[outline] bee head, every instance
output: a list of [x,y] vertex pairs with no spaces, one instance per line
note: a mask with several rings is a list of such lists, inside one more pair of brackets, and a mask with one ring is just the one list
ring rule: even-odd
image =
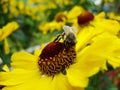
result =
[[58,38],[55,38],[54,42],[59,42],[62,38],[63,40],[63,42],[66,47],[69,48],[73,46],[75,46],[77,40],[76,39],[76,30],[78,30],[74,27],[75,28],[67,26],[63,26],[63,28],[64,32],[61,34],[56,37]]
[[63,27],[64,31],[64,44],[68,47],[74,46],[76,43],[76,35],[75,37],[74,29],[73,28],[68,26],[65,26]]
[[65,44],[71,46],[75,45],[76,43],[76,38],[74,34],[72,33],[71,33],[67,35],[64,41]]

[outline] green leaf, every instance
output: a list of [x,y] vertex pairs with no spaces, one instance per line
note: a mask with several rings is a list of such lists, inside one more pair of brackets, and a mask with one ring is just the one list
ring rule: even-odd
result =
[[108,88],[108,90],[119,90],[117,88],[113,86],[113,87]]
[[17,32],[12,33],[12,38],[13,38],[22,42],[26,42],[26,39],[27,41],[25,34],[20,30],[15,31]]
[[2,60],[4,66],[5,63],[8,67],[12,66],[10,64],[11,61],[10,60],[10,55],[8,54],[6,54],[0,51],[0,56]]

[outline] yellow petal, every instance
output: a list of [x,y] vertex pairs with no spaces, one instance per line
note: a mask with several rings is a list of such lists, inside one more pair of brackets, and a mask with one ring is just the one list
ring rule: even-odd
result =
[[77,36],[78,41],[77,42],[76,46],[76,50],[79,51],[83,48],[88,44],[91,43],[92,38],[93,38],[98,35],[102,33],[104,31],[100,30],[95,31],[97,30],[93,27],[90,26],[86,27],[79,32]]
[[80,87],[87,87],[88,85],[88,81],[89,81],[87,77],[83,77],[85,76],[81,75],[82,71],[81,73],[79,69],[68,69],[67,71],[67,75],[69,83],[73,86]]
[[32,77],[33,77],[37,76],[35,75],[37,71],[28,71],[21,69],[16,69],[11,72],[0,72],[0,85],[16,85],[24,82],[28,80]]
[[4,39],[10,35],[13,31],[17,30],[18,26],[19,27],[18,23],[17,23],[13,21],[13,22],[8,23],[7,25],[2,28],[2,34],[0,38],[0,41]]
[[100,18],[101,19],[105,18],[105,12],[101,12],[94,17],[96,18]]
[[2,33],[2,29],[0,29],[0,36],[1,38],[3,31]]
[[0,73],[1,78],[0,79],[0,85],[5,85],[7,86],[2,89],[5,90],[83,90],[83,88],[75,87],[73,87],[69,84],[67,79],[65,75],[57,75],[54,77],[41,76],[38,72],[24,70],[20,70],[16,69],[18,70],[13,71],[10,73]]
[[[86,57],[90,57],[90,59],[88,58],[88,60],[92,60],[91,59],[91,57],[96,60],[96,64],[97,62],[101,63],[102,66],[104,66],[106,62],[106,61],[110,62],[110,64],[114,67],[119,66],[120,64],[120,39],[116,38],[112,36],[111,37],[107,37],[103,36],[105,37],[98,38],[93,42],[95,43],[93,43],[89,46],[86,48],[86,51],[85,49],[79,57],[81,56],[82,58],[82,55],[85,55]],[[106,67],[102,67],[100,68],[104,68]],[[99,64],[96,65],[100,66]],[[117,52],[117,53],[115,52],[116,50]],[[83,62],[82,60],[81,62]],[[112,63],[113,61],[113,65]],[[95,57],[97,58],[94,58]],[[95,64],[95,61],[94,62]]]
[[[68,12],[67,16],[69,21],[70,20],[76,18],[78,17],[76,16],[78,16],[85,10],[81,7],[79,6],[75,6]],[[73,15],[73,13],[74,13],[74,14]]]
[[19,68],[23,69],[34,70],[34,69],[38,70],[39,69],[38,66],[38,62],[37,64],[39,57],[33,55],[26,52],[17,52],[13,54],[11,58],[12,62],[13,69],[14,68]]
[[4,42],[4,50],[7,55],[10,51],[9,45],[7,39],[5,37]]
[[70,86],[65,75],[59,74],[61,75],[56,75],[53,80],[52,84],[54,85],[55,90],[70,90]]
[[[29,75],[29,73],[27,74],[28,76],[29,78],[30,79],[26,78],[27,79],[23,80],[24,82],[14,85],[8,85],[2,90],[55,90],[53,87],[51,81],[52,83],[52,78],[50,77],[42,77],[39,75],[33,76],[34,77],[29,77],[30,76],[32,75]],[[20,78],[23,77],[22,75]]]
[[41,53],[41,49],[37,49],[34,51],[34,55],[38,57],[39,57],[39,56]]
[[[69,83],[67,76],[60,73],[61,74],[55,75],[55,77],[53,78],[52,83],[53,86],[53,85],[55,90],[77,90],[78,89],[78,90],[83,90],[83,88],[79,87],[72,86],[72,85]],[[78,88],[79,88],[79,89]]]
[[42,51],[45,46],[45,44],[41,44],[40,49],[36,49],[34,52],[34,55],[38,57],[40,56],[38,55],[40,55]]
[[83,76],[89,77],[97,73],[98,73],[101,68],[101,67],[105,68],[104,65],[106,65],[106,62],[102,57],[91,54],[90,53],[89,51],[86,51],[82,53],[77,56],[77,59],[76,66],[80,72],[83,72],[80,74],[83,74]]
[[9,69],[7,65],[4,65],[3,68],[4,71],[9,72]]

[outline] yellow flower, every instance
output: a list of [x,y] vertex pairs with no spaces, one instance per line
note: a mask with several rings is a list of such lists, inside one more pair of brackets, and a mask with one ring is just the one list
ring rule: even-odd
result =
[[20,14],[24,15],[28,15],[29,16],[33,18],[31,19],[37,20],[41,20],[41,17],[40,19],[41,15],[42,14],[43,14],[45,10],[50,9],[56,8],[57,7],[56,4],[55,4],[49,0],[43,0],[45,1],[41,0],[25,0],[27,1],[21,0],[10,0],[9,4],[10,2],[9,8],[10,6],[10,15],[13,16],[18,16]]
[[108,12],[107,14],[110,19],[112,19],[120,21],[120,15],[116,14],[113,12]]
[[[115,30],[117,28],[119,29],[118,32],[116,33],[118,37],[120,37],[120,15],[116,14],[114,12],[109,12],[109,13],[107,13],[108,16],[111,19],[117,22],[117,23],[119,23],[119,26],[115,27]],[[117,21],[118,21],[118,22]],[[113,26],[113,25],[112,26]]]
[[40,29],[45,35],[48,31],[61,30],[62,28],[62,26],[64,26],[66,22],[67,18],[65,14],[67,12],[59,12],[59,14],[58,12],[54,18],[54,20],[50,22],[46,22],[40,23],[40,25],[38,27],[39,31]]
[[18,16],[19,14],[19,10],[15,7],[19,6],[16,4],[18,4],[16,0],[10,0],[9,3],[10,11],[10,15],[13,16]]
[[7,13],[8,11],[8,0],[1,0],[0,2],[1,8],[2,8],[4,13]]
[[78,19],[76,18],[85,10],[80,6],[74,6],[66,15],[68,19],[67,21],[70,22],[74,22]]
[[[87,45],[89,45],[89,46],[88,48],[87,47],[85,51],[86,55],[84,54],[85,56],[92,57],[92,53],[93,55],[93,57],[100,58],[98,61],[97,59],[98,63],[100,59],[101,63],[103,61],[103,62],[103,64],[101,64],[100,68],[98,64],[99,70],[101,69],[106,70],[107,70],[107,63],[108,63],[114,68],[116,68],[120,66],[120,57],[119,52],[120,54],[120,49],[119,45],[120,43],[119,39],[120,41],[119,37],[115,36],[117,35],[111,34],[111,33],[104,30],[104,28],[102,31],[102,28],[99,28],[91,26],[87,26],[83,28],[82,27],[82,31],[81,29],[79,33],[78,31],[78,39],[82,41],[80,42],[84,42],[80,44],[79,45],[79,41],[77,46],[76,44],[76,49],[79,51]],[[94,63],[96,63],[96,59],[95,62],[91,62]],[[91,48],[90,50],[87,49],[89,48]],[[107,59],[105,60],[104,61],[103,60],[103,59]],[[90,47],[94,47],[92,48]]]
[[43,31],[43,32],[45,35],[48,31],[61,30],[63,25],[65,25],[67,23],[71,23],[75,21],[77,21],[77,16],[78,18],[79,14],[83,12],[84,10],[82,7],[78,6],[74,6],[68,13],[67,11],[59,12],[57,13],[54,18],[51,22],[44,22],[40,23],[40,25],[38,27],[39,30]]
[[107,19],[105,18],[105,14],[106,13],[103,12],[99,13],[99,14],[95,16],[95,18],[90,24],[94,25],[96,27],[104,29],[103,30],[115,35],[117,35],[120,30],[120,23],[116,20],[111,19]]
[[8,42],[6,38],[4,40],[4,50],[7,55],[10,51]]
[[70,0],[63,0],[63,4],[64,2],[63,6],[66,5],[71,5],[73,2]]
[[40,30],[44,33],[42,34],[46,34],[48,31],[52,31],[51,32],[55,30],[61,30],[62,26],[66,24],[63,22],[59,22],[53,21],[51,22],[46,23],[48,22],[44,23],[46,22],[44,22],[39,25],[38,28]]
[[[98,33],[97,39],[95,38],[96,34],[96,32],[91,30],[84,30],[80,32],[79,32],[77,36],[74,34],[74,30],[70,27],[67,26],[62,29],[64,29],[64,33],[59,36],[52,42],[51,42],[44,47],[41,52],[37,50],[34,55],[30,54],[26,52],[18,52],[13,54],[11,60],[12,58],[12,65],[13,69],[12,71],[4,72],[0,72],[0,85],[6,86],[2,89],[5,90],[84,90],[84,87],[87,87],[88,83],[88,77],[89,77],[95,74],[104,66],[107,61],[115,62],[119,62],[118,64],[120,65],[120,56],[119,58],[120,52],[120,40],[116,37],[111,36]],[[76,38],[78,39],[76,44]],[[64,39],[61,42],[60,39]],[[93,41],[93,42],[90,41],[94,40]],[[76,45],[76,49],[75,46],[75,44]]]
[[113,3],[116,1],[114,0],[104,0],[104,2],[108,2]]
[[4,40],[4,45],[5,45],[4,49],[6,54],[8,54],[10,50],[9,49],[9,45],[7,41],[7,37],[13,32],[16,30],[17,30],[18,26],[19,27],[18,23],[17,23],[13,21],[14,22],[9,22],[7,25],[0,29],[0,41]]
[[77,16],[78,18],[79,14],[83,12],[84,10],[82,7],[78,6],[74,6],[68,13],[67,11],[59,12],[57,13],[54,18],[51,22],[46,22],[40,23],[40,25],[38,27],[39,30],[43,31],[43,32],[45,35],[48,31],[61,30],[63,25],[64,25],[68,22],[69,23],[73,23],[71,22],[77,21]]
[[111,19],[107,19],[105,18],[105,14],[106,13],[102,12],[96,15],[94,15],[91,13],[87,11],[85,12],[87,13],[83,13],[86,15],[82,15],[82,12],[77,19],[77,21],[75,22],[73,22],[73,26],[77,26],[80,30],[85,30],[83,29],[90,28],[96,30],[96,32],[109,32],[109,33],[117,36],[120,30],[120,23],[116,20]]
[[[102,48],[103,52],[102,54],[101,52],[101,55],[104,54],[103,57],[104,56],[106,55],[106,57],[104,57],[109,60],[107,61],[106,60],[103,65],[102,64],[101,69],[107,69],[106,64],[106,62],[107,62],[112,65],[115,68],[120,66],[119,61],[119,54],[118,56],[119,48],[119,44],[117,46],[117,43],[119,43],[119,40],[118,34],[120,31],[120,23],[118,21],[110,19],[106,19],[105,17],[105,13],[103,12],[97,15],[93,16],[92,13],[87,13],[89,12],[85,13],[87,15],[84,15],[78,18],[78,21],[73,24],[73,26],[77,26],[79,28],[79,32],[78,33],[86,32],[83,34],[85,35],[85,33],[88,33],[91,35],[92,34],[94,35],[91,37],[93,39],[89,41],[89,43],[93,43],[94,41],[99,40],[102,38],[109,39],[106,41],[106,43],[104,42],[103,46],[105,46],[104,44],[108,44],[108,42],[107,42],[108,40],[111,48],[107,49],[109,50],[105,50],[103,49],[101,46],[100,50]],[[80,48],[80,51],[83,46],[84,48],[84,44],[80,44],[82,45],[77,45],[76,47],[77,49]],[[117,54],[110,53],[112,54],[110,54],[109,51],[111,52],[112,50],[112,49],[116,51],[113,51],[113,52]],[[114,43],[116,42],[116,44],[112,45],[114,44],[112,42],[111,42],[113,40]],[[107,54],[105,54],[107,52],[109,57],[109,59],[108,58],[107,55]],[[101,42],[105,40],[102,40],[99,42],[102,44]],[[83,41],[84,42],[86,42],[87,39]],[[99,51],[97,48],[96,50],[92,50],[94,51],[98,50]],[[80,37],[81,39],[81,36],[77,36]],[[89,33],[90,32],[91,32],[91,34]],[[106,49],[108,48],[107,46]],[[91,51],[90,53],[92,53]],[[110,57],[109,55],[110,55],[111,55]],[[79,21],[80,20],[82,21]],[[112,40],[110,41],[109,40],[110,40]],[[116,50],[115,49],[116,47]],[[97,52],[96,53],[97,55]],[[115,57],[117,58],[114,58]],[[113,59],[115,60],[112,60]]]

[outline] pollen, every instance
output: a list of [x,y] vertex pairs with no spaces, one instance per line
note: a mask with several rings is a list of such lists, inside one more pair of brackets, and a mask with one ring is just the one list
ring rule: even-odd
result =
[[38,60],[39,68],[40,70],[43,75],[52,76],[53,76],[60,73],[60,72],[64,72],[67,68],[69,68],[72,63],[73,65],[74,60],[75,62],[76,54],[75,49],[75,45],[72,45],[72,46],[68,48],[68,46],[66,49],[66,44],[65,44],[61,42],[52,42],[48,44],[43,50],[39,57],[39,62]]

